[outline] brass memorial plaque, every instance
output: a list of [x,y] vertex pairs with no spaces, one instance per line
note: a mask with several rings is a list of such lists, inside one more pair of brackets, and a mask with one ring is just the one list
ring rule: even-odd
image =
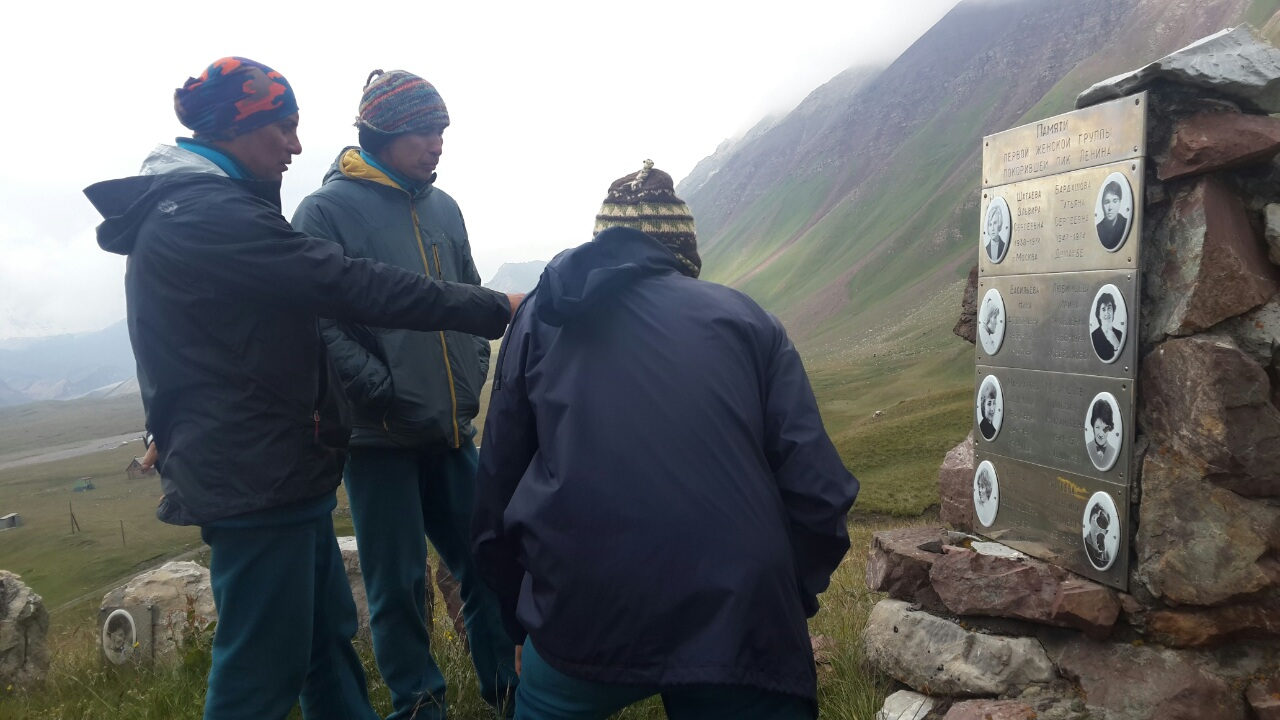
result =
[[1032,556],[1063,567],[1086,577],[1122,590],[1127,590],[1129,526],[1129,492],[1126,486],[990,454],[978,448],[975,454],[975,526],[982,535]]
[[1145,159],[1136,159],[984,190],[982,195],[979,261],[982,276],[1069,272],[1109,269],[1136,269],[1140,267],[1139,251],[1142,222],[1142,183]]
[[1128,379],[1019,369],[978,366],[974,412],[975,449],[1122,484],[1127,483],[1133,435],[1134,382]]
[[1137,327],[1136,311],[1139,288],[1137,271],[1123,270],[988,277],[980,278],[977,297],[977,364],[982,365],[1034,369],[1122,378],[1132,377],[1137,346],[1130,335]]
[[982,188],[988,188],[1140,157],[1146,151],[1146,92],[1006,130],[984,138]]

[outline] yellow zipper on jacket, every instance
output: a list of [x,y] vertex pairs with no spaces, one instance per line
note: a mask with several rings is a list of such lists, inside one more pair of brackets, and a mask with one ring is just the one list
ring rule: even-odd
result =
[[[440,342],[442,346],[443,358],[447,376],[452,408],[451,418],[454,435],[453,449],[460,448],[460,431],[457,419],[457,398],[447,344],[444,331],[439,331]],[[422,260],[428,276],[432,275],[430,264],[427,257],[420,230],[419,218],[413,203],[412,195],[410,198],[411,214],[413,222],[415,235]],[[433,254],[435,258],[438,279],[444,280],[437,247],[433,242]]]

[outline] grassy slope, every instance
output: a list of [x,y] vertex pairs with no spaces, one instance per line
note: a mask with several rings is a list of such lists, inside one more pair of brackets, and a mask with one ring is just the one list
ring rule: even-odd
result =
[[0,409],[0,456],[33,455],[57,446],[116,436],[140,430],[145,425],[140,395],[97,400],[50,401]]

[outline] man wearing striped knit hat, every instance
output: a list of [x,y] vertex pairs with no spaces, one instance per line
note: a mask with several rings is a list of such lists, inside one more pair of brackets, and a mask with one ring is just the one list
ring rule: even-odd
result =
[[[323,329],[326,345],[353,409],[351,448],[344,475],[368,600],[373,644],[378,667],[392,694],[393,720],[445,718],[445,680],[430,651],[429,618],[425,617],[427,537],[460,585],[467,638],[484,700],[509,715],[516,686],[513,643],[503,632],[495,596],[477,576],[468,545],[477,457],[472,424],[488,369],[489,341],[466,333],[403,331],[343,322],[325,322]],[[342,150],[320,188],[301,202],[292,221],[298,231],[340,243],[349,257],[373,259],[443,280],[480,285],[463,219],[455,200],[434,185],[450,115],[436,88],[421,77],[402,70],[372,72],[362,95],[357,122],[360,146]]]

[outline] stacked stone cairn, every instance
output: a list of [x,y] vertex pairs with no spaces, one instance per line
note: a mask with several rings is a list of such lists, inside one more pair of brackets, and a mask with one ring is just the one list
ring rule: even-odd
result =
[[1092,718],[1103,720],[1280,720],[1280,159],[1280,67],[1280,51],[1239,27],[1214,35],[1135,72],[1094,85],[1077,99],[1081,107],[1144,90],[1150,92],[1142,278],[1141,351],[1132,501],[1129,593],[1122,593],[973,535],[973,435],[947,454],[940,473],[941,519],[951,527],[920,527],[877,533],[866,570],[869,588],[887,594],[871,614],[863,639],[870,662],[909,688],[889,698],[878,720],[988,720]]

